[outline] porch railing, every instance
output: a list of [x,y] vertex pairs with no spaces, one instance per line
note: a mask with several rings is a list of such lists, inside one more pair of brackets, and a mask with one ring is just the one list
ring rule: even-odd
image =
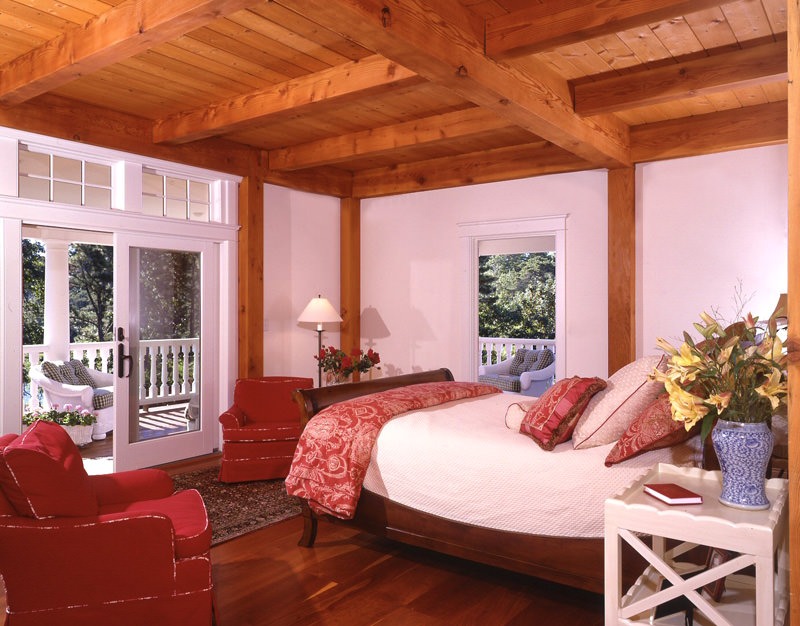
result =
[[479,337],[480,365],[494,364],[512,357],[519,348],[534,349],[539,349],[548,348],[555,353],[555,340],[547,339],[500,338],[496,337]]
[[[199,363],[199,338],[146,340],[140,342],[141,352],[138,368],[139,382],[139,405],[143,407],[152,405],[187,401],[197,390]],[[109,342],[70,343],[69,350],[71,359],[81,360],[90,368],[105,372],[114,373],[114,342]],[[38,385],[29,380],[29,372],[31,365],[40,363],[48,357],[49,345],[23,345],[24,402],[33,409],[41,405],[42,399]]]

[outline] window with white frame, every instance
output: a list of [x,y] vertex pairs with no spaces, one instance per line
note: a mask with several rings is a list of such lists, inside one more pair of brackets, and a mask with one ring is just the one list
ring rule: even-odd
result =
[[105,209],[111,209],[112,187],[112,167],[108,165],[34,150],[24,144],[20,144],[18,152],[18,181],[19,197],[23,198]]
[[148,168],[144,168],[142,176],[142,212],[151,215],[208,222],[210,218],[210,206],[211,202],[210,183],[186,178],[160,174]]

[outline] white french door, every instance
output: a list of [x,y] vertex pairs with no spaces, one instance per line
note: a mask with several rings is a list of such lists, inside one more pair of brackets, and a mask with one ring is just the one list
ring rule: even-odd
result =
[[[116,471],[156,465],[213,452],[216,421],[216,382],[220,374],[215,331],[219,324],[219,263],[217,247],[211,242],[152,235],[114,233],[114,278],[115,292],[114,315],[115,400],[114,461]],[[179,325],[192,328],[168,346],[160,346],[149,338],[165,328],[174,330]],[[178,390],[182,402],[170,412],[168,404],[158,403],[156,389],[169,388],[171,398]],[[170,415],[183,417],[183,427],[171,427]]]

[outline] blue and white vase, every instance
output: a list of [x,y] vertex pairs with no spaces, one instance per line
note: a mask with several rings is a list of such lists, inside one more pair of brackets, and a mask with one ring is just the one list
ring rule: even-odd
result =
[[712,441],[721,467],[723,484],[719,500],[723,504],[736,508],[748,510],[760,510],[769,508],[770,504],[765,491],[766,472],[773,447],[773,434],[767,422],[751,423],[740,423],[719,419],[711,433]]

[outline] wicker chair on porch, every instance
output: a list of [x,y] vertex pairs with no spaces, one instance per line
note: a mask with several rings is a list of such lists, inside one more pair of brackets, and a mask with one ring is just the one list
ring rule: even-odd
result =
[[92,438],[96,440],[104,439],[114,426],[113,389],[113,374],[87,368],[80,360],[68,361],[45,361],[39,365],[35,365],[30,368],[30,379],[42,389],[45,402],[48,408],[56,406],[62,407],[66,404],[79,405],[94,412],[97,420],[92,431]]
[[301,431],[299,408],[293,400],[292,393],[295,389],[314,387],[312,378],[271,376],[273,377],[238,379],[235,384],[233,405],[218,418],[222,426],[223,450],[219,480],[223,482],[235,482],[281,478],[286,478]]

